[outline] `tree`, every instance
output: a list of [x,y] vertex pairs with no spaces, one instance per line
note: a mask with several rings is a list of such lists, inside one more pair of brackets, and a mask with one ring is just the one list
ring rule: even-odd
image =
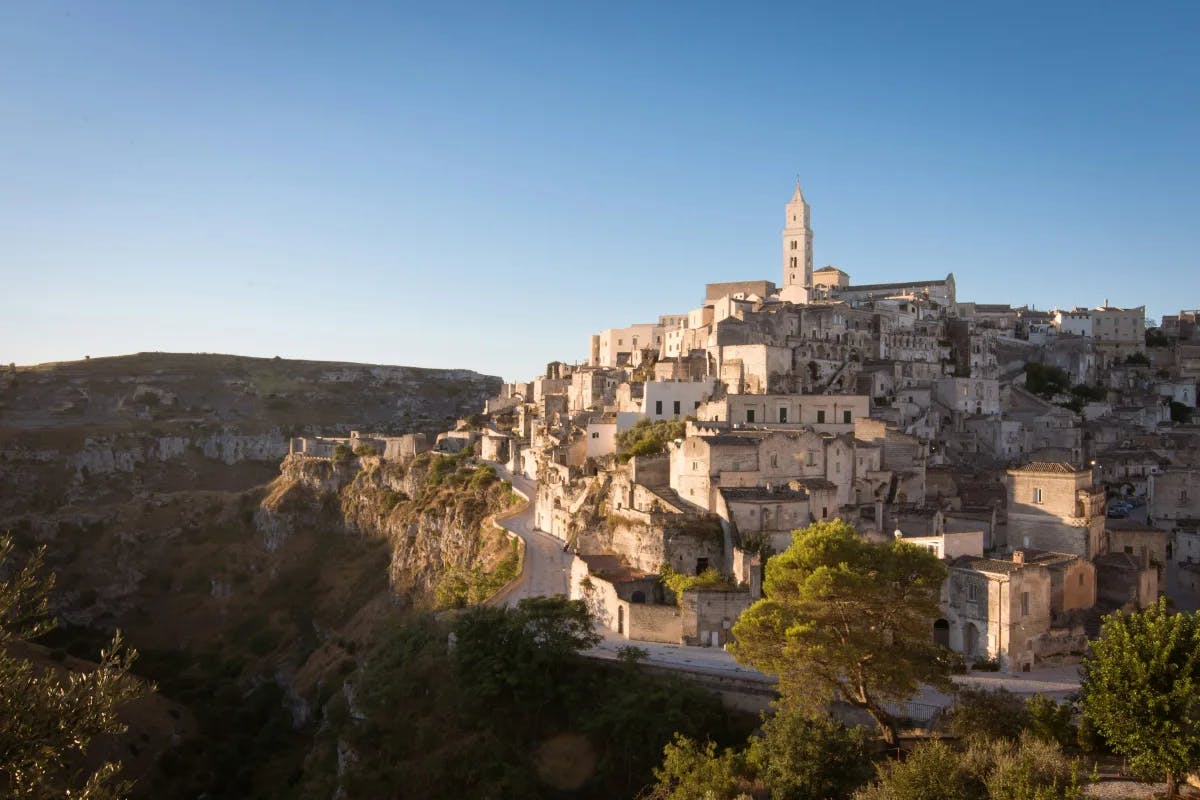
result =
[[650,800],[712,800],[748,796],[778,800],[848,800],[854,791],[870,779],[872,772],[866,737],[860,728],[850,729],[825,717],[813,718],[793,709],[779,709],[775,715],[764,718],[761,731],[742,749],[719,749],[711,740],[704,743],[679,735],[665,747],[663,764],[654,771],[659,783],[645,796]]
[[676,733],[674,740],[665,746],[663,764],[654,771],[657,782],[656,786],[644,796],[647,800],[732,800],[742,795],[745,766],[741,755],[730,748],[718,752],[716,743],[709,741],[703,744]]
[[762,783],[769,789],[772,800],[807,800],[812,797],[827,800],[844,800],[870,779],[872,771],[867,748],[867,738],[860,728],[850,729],[827,718],[811,718],[795,711],[781,710],[763,723],[761,735],[752,739],[746,751],[746,761]]
[[1163,598],[1156,605],[1141,612],[1111,614],[1104,619],[1100,638],[1094,641],[1082,667],[1081,705],[1086,719],[1092,722],[1115,752],[1129,758],[1131,769],[1143,779],[1165,774],[1169,797],[1174,797],[1179,777],[1200,763],[1200,617],[1195,613],[1170,613]]
[[747,610],[734,627],[733,652],[738,661],[778,677],[782,705],[802,708],[817,717],[836,696],[871,715],[888,745],[896,743],[896,723],[885,703],[906,700],[924,683],[950,690],[949,661],[945,649],[932,642],[932,623],[939,613],[939,594],[948,570],[930,551],[895,539],[884,543],[867,542],[842,520],[831,520],[795,532],[792,546],[766,563],[765,596]]
[[54,578],[41,576],[45,550],[40,550],[19,568],[10,562],[14,546],[10,537],[0,535],[0,576],[8,575],[0,583],[0,793],[7,797],[36,798],[66,797],[75,800],[103,800],[123,796],[130,784],[116,780],[121,764],[107,761],[90,774],[76,775],[79,760],[95,735],[121,733],[127,728],[117,717],[117,708],[145,693],[145,687],[128,674],[135,652],[124,648],[119,633],[102,653],[98,666],[90,671],[61,674],[49,668],[39,673],[29,661],[13,656],[11,648],[16,642],[45,634],[56,625],[48,613],[48,599]]
[[584,601],[558,596],[523,598],[514,609],[499,607],[475,607],[456,619],[453,629],[455,642],[454,659],[457,675],[478,703],[491,706],[499,702],[533,718],[556,701],[563,686],[562,675],[574,656],[598,643],[601,637],[595,631],[592,618]]

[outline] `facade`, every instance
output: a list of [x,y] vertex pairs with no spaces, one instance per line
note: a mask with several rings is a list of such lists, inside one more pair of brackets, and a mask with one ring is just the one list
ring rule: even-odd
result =
[[839,433],[853,431],[856,420],[870,417],[870,398],[865,395],[741,394],[729,394],[724,397],[701,405],[697,411],[698,420],[750,425],[789,426],[806,426],[822,432]]
[[1151,475],[1149,481],[1149,491],[1150,497],[1148,514],[1154,524],[1166,527],[1179,527],[1180,522],[1200,520],[1200,469],[1194,468],[1171,467],[1163,469]]
[[1095,487],[1091,469],[1079,469],[1066,462],[1033,462],[1007,472],[1007,508],[1009,541],[1014,547],[1038,549],[1073,554],[1087,559],[1100,555],[1105,525],[1105,508],[1104,493]]
[[965,414],[984,415],[996,415],[1000,413],[1000,401],[999,382],[994,379],[971,377],[947,377],[934,381],[934,395],[938,401],[955,411]]

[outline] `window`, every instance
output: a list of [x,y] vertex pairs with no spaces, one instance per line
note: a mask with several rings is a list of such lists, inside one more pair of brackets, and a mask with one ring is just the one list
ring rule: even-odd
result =
[[817,410],[817,423],[825,423],[826,419],[826,412],[823,410]]
[[843,415],[843,420],[844,424],[850,424],[852,421],[852,410],[844,410]]
[[770,465],[773,469],[778,467],[778,455],[773,452],[770,456]]
[[816,466],[816,452],[811,450],[807,451],[806,458],[806,462],[807,466]]
[[787,408],[782,407],[778,409],[778,421],[781,423],[787,423]]
[[680,416],[680,411],[681,405],[680,401],[673,401],[673,412],[674,416]]
[[1021,597],[1021,614],[1023,617],[1029,615],[1029,592],[1022,592]]
[[617,345],[620,346],[624,345],[623,344],[623,339],[620,339],[620,337],[617,341]]
[[752,409],[747,409],[746,414],[746,422],[751,423],[755,422],[755,411]]
[[694,461],[692,462],[692,466],[691,468],[693,472],[698,470],[698,462]]
[[655,402],[655,413],[658,417],[662,415],[662,405],[663,405],[661,400]]
[[1084,582],[1084,576],[1081,572],[1078,576],[1078,584],[1079,586],[1083,586]]
[[590,435],[592,439],[598,439],[600,435],[599,434],[598,432],[594,432]]
[[1033,495],[1032,502],[1036,504],[1042,504],[1043,500],[1042,489],[1036,486],[1033,490]]
[[828,511],[827,507],[822,507],[822,518],[824,519],[828,517]]
[[975,583],[968,583],[966,589],[967,587],[967,599],[970,601],[975,601],[977,598],[977,589]]
[[[1133,552],[1133,547],[1128,545],[1127,545],[1123,547],[1125,554],[1132,554]],[[1081,578],[1082,580],[1082,576],[1080,576]]]
[[797,257],[792,256],[790,260],[790,264],[791,268],[795,269],[797,266]]
[[792,240],[790,244],[791,248],[789,249],[795,250],[797,249],[798,243],[794,240]]

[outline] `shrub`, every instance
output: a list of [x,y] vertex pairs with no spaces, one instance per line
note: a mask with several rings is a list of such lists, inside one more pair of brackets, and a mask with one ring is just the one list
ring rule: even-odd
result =
[[1004,689],[994,691],[967,688],[960,691],[958,698],[945,717],[945,724],[951,734],[963,739],[975,737],[987,739],[998,738],[1017,739],[1030,722],[1030,711],[1020,697]]
[[370,457],[378,455],[378,453],[372,445],[364,444],[356,447],[353,451],[355,455],[362,457]]

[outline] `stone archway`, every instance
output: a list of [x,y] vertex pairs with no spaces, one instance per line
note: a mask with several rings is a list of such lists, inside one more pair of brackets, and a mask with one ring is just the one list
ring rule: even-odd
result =
[[950,625],[948,621],[944,619],[937,619],[933,625],[933,637],[935,643],[944,647],[949,648],[950,630]]

